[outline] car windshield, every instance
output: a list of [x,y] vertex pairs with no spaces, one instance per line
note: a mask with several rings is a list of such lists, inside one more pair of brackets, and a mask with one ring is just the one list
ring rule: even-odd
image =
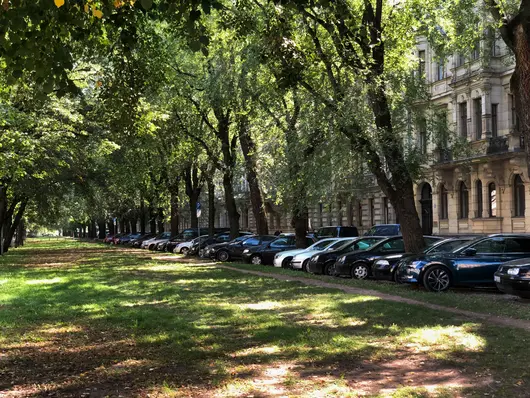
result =
[[308,250],[321,250],[326,248],[332,245],[337,241],[334,240],[326,240],[322,241],[319,241],[313,244],[306,249]]
[[444,252],[453,252],[457,248],[465,244],[465,245],[469,244],[469,239],[462,240],[460,239],[454,239],[449,240],[444,240],[437,242],[433,245],[424,249],[424,253],[429,254]]
[[342,240],[335,243],[326,249],[326,250],[330,251],[331,250],[340,250],[352,245],[352,243],[356,240],[352,239],[350,240]]
[[244,241],[254,236],[250,235],[243,235],[245,236],[241,236],[231,241],[232,242],[239,242]]
[[335,236],[337,235],[335,227],[326,227],[324,228],[320,228],[317,232],[317,236]]
[[467,241],[459,245],[452,250],[451,249],[451,253],[457,253],[461,251],[467,247],[472,245],[483,239],[482,236],[481,238],[477,238],[469,241]]

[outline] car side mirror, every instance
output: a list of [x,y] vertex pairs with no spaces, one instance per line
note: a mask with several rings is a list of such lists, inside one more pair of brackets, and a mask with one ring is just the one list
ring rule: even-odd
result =
[[468,256],[475,256],[477,254],[477,250],[474,248],[468,248],[462,251],[462,253],[463,255]]

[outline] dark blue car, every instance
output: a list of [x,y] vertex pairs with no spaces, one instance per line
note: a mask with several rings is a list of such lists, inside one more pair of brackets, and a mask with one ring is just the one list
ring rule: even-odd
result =
[[494,275],[500,264],[516,259],[530,257],[530,235],[506,234],[497,234],[464,243],[450,252],[419,255],[415,257],[409,257],[399,264],[397,271],[397,281],[405,283],[413,283],[422,284],[428,290],[436,292],[446,291],[452,286],[494,286]]

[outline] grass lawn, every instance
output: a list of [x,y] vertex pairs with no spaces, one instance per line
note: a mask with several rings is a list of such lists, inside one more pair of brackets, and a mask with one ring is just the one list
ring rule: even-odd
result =
[[253,276],[214,267],[152,260],[149,253],[64,240],[46,241],[31,240],[26,247],[14,250],[0,258],[0,397],[50,396],[71,397],[166,397],[330,397],[460,397],[530,397],[530,377],[526,360],[530,355],[530,335],[520,330],[495,327],[416,306],[384,301],[375,297],[349,295],[333,290]]
[[263,272],[289,275],[320,280],[331,283],[365,289],[375,290],[382,293],[390,294],[425,302],[435,304],[492,315],[507,316],[515,319],[530,320],[530,300],[522,299],[518,297],[502,294],[493,288],[481,289],[466,289],[458,288],[439,294],[430,292],[411,284],[398,284],[384,281],[366,280],[358,280],[347,278],[336,278],[320,275],[315,275],[303,272],[266,266],[258,266],[250,264],[234,263],[226,263],[226,265],[244,269]]

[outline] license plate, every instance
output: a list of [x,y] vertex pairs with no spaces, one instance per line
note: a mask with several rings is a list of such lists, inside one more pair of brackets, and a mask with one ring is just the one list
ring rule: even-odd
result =
[[512,268],[507,270],[507,273],[511,275],[518,275],[519,273],[519,268]]
[[501,279],[500,276],[494,276],[494,281],[498,283],[500,283]]

